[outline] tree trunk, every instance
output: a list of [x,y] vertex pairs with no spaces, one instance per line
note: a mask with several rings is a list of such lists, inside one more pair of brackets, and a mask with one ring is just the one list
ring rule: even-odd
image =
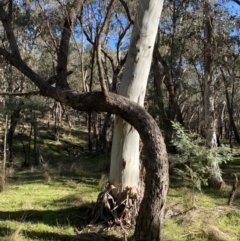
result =
[[[215,102],[214,104],[215,99],[214,86],[212,82],[212,66],[213,60],[212,37],[212,29],[213,25],[212,21],[210,0],[205,0],[204,9],[205,17],[204,40],[205,38],[204,45],[204,103],[204,118],[205,126],[206,134],[205,132],[206,140],[206,146],[209,148],[217,148],[217,120],[215,110]],[[211,187],[220,188],[225,184],[222,178],[219,166],[217,161],[212,160],[210,164],[213,173],[209,178],[209,184]]]
[[41,152],[40,154],[40,149],[38,145],[38,124],[36,114],[34,111],[33,118],[33,124],[34,140],[34,159],[35,165],[41,165],[43,160],[42,159]]
[[224,124],[225,114],[226,101],[223,101],[221,107],[220,111],[221,113],[220,115],[218,129],[219,129],[218,133],[219,137],[219,141],[223,140],[225,136],[225,128]]
[[[145,96],[146,88],[151,62],[154,45],[163,2],[158,0],[141,0],[139,4],[138,10],[131,38],[130,46],[127,58],[120,89],[120,94],[129,98],[140,105],[143,105]],[[129,124],[119,116],[116,116],[114,124],[113,139],[111,156],[110,181],[116,188],[114,195],[120,201],[126,198],[126,193],[129,188],[136,188],[138,193],[138,199],[140,202],[143,190],[140,178],[139,136],[136,130]]]
[[61,121],[62,116],[61,111],[62,113],[62,108],[60,103],[58,102],[56,102],[54,107],[55,109],[55,118],[54,133],[55,139],[58,143],[60,140],[60,128],[62,120]]
[[92,112],[88,112],[87,115],[88,113],[88,119],[87,123],[88,129],[88,150],[91,154],[92,153],[93,145],[92,130]]
[[6,115],[5,122],[4,141],[3,139],[4,143],[3,144],[3,157],[2,166],[0,172],[0,190],[1,192],[4,191],[5,187],[6,173],[6,164],[7,154],[6,156],[7,148],[7,141],[8,125],[8,115]]
[[240,138],[238,132],[233,116],[233,104],[232,106],[233,102],[234,90],[234,84],[233,82],[232,91],[232,97],[230,102],[230,99],[228,89],[227,82],[226,78],[222,69],[220,68],[222,75],[224,83],[225,88],[225,92],[227,104],[228,114],[229,114],[230,126],[231,131],[233,130],[235,138],[238,143],[240,143]]
[[111,128],[113,120],[111,113],[107,113],[104,118],[104,120],[102,128],[100,132],[99,137],[97,141],[97,153],[108,153],[110,149],[111,136],[113,136],[108,132],[112,132],[113,131],[109,130]]
[[7,136],[7,142],[9,150],[9,162],[12,163],[13,159],[13,139],[15,131],[16,128],[20,117],[20,113],[23,105],[23,102],[20,102],[17,106],[13,111],[10,118],[10,125]]
[[158,49],[155,47],[156,54],[155,52],[155,54],[159,61],[162,65],[164,69],[164,71],[163,75],[165,85],[167,89],[169,95],[169,99],[170,113],[169,119],[172,120],[176,119],[182,126],[183,124],[183,118],[181,110],[177,100],[176,94],[174,88],[174,82],[173,80],[171,71],[167,63],[162,57]]
[[175,151],[173,147],[172,142],[173,130],[171,120],[166,114],[164,106],[162,89],[162,85],[165,79],[165,74],[161,74],[160,71],[159,62],[159,58],[158,43],[156,42],[154,49],[153,57],[153,61],[154,81],[154,86],[158,105],[159,111],[159,115],[160,125],[164,132],[165,143],[167,148],[168,153],[174,153]]

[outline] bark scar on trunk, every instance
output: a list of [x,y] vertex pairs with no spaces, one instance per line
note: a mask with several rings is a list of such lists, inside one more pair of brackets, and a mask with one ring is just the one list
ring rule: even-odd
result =
[[122,165],[123,169],[124,170],[126,166],[126,162],[128,161],[124,160],[123,161]]

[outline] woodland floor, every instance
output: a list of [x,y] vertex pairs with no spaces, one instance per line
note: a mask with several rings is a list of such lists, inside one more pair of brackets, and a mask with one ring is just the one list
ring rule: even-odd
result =
[[[109,156],[91,156],[86,151],[86,132],[75,130],[63,132],[60,143],[54,141],[46,130],[40,130],[39,142],[45,163],[42,167],[34,167],[22,169],[20,164],[23,160],[22,144],[16,135],[15,144],[15,157],[14,166],[8,169],[7,180],[4,191],[0,193],[0,241],[26,241],[36,240],[40,241],[75,240],[114,240],[118,241],[123,240],[121,228],[117,227],[109,229],[104,226],[88,226],[86,222],[87,211],[104,187],[109,167]],[[234,161],[224,167],[223,171],[227,186],[222,190],[216,191],[206,188],[199,192],[183,185],[182,180],[172,177],[166,211],[166,217],[162,237],[163,241],[211,240],[222,241],[240,241],[240,195],[236,196],[232,207],[227,206],[232,180],[231,176],[233,172],[240,176],[240,158],[236,157]],[[127,229],[128,235],[127,240],[131,240],[133,229]]]

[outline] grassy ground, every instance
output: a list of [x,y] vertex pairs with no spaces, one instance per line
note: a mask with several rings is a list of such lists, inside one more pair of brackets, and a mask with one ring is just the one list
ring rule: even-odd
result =
[[[22,161],[22,148],[18,141],[15,147],[16,152],[14,168],[8,169],[8,176],[5,191],[0,194],[0,241],[26,241],[37,240],[41,241],[74,240],[122,240],[120,228],[105,231],[105,227],[86,227],[87,208],[96,200],[98,194],[103,188],[109,165],[109,156],[92,157],[83,153],[85,146],[86,132],[77,130],[62,135],[61,142],[57,143],[47,137],[47,133],[43,129],[40,133],[42,154],[46,162],[42,167],[33,167],[25,169],[20,168],[18,161]],[[224,168],[224,175],[227,185],[223,190],[217,191],[205,188],[201,193],[183,186],[182,181],[176,178],[171,177],[171,187],[169,191],[165,222],[162,237],[163,241],[213,240],[240,241],[240,196],[236,197],[233,207],[227,206],[228,197],[231,190],[231,173],[234,172],[240,175],[240,158],[235,158],[234,162]],[[127,230],[129,234],[128,240],[131,240],[132,230]],[[76,236],[76,232],[82,231],[81,235]]]

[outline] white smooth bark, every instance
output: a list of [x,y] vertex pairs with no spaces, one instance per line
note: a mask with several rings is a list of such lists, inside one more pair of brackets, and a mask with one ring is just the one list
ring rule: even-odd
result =
[[[141,0],[139,3],[137,14],[135,21],[131,38],[130,46],[121,84],[120,90],[120,94],[129,98],[140,105],[143,105],[145,96],[146,89],[151,63],[153,50],[163,3],[163,0]],[[139,158],[139,136],[136,130],[121,118],[116,116],[114,126],[113,139],[111,157],[110,178],[110,182],[115,185],[120,193],[128,187],[136,187],[140,190],[139,167],[140,169]]]

